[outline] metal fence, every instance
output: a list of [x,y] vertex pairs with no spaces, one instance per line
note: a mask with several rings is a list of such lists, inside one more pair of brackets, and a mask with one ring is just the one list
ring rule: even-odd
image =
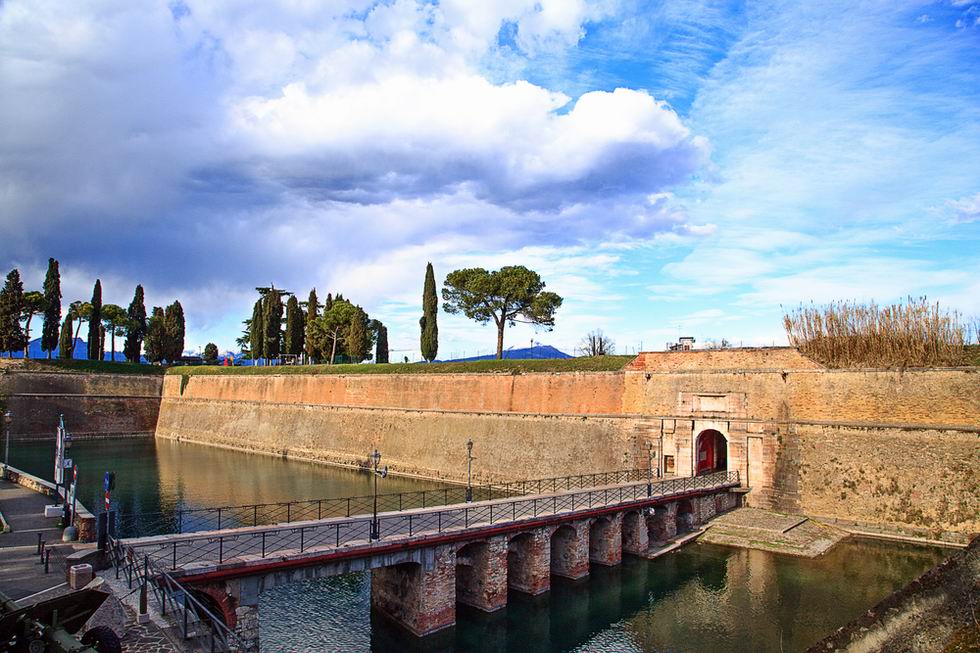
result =
[[129,588],[138,587],[154,597],[162,615],[169,616],[183,640],[190,644],[189,650],[220,652],[244,651],[249,648],[234,631],[229,628],[222,619],[202,604],[198,598],[168,573],[155,568],[148,557],[139,558],[117,540],[110,539],[109,550],[118,580],[120,573],[125,575]]
[[[436,534],[533,518],[621,504],[650,498],[680,495],[699,490],[720,489],[739,485],[738,471],[729,471],[694,477],[675,478],[651,483],[637,483],[558,494],[498,500],[476,504],[466,504],[408,514],[379,515],[377,522],[379,540]],[[332,550],[350,545],[370,543],[371,515],[354,519],[296,526],[285,525],[216,536],[185,537],[161,542],[150,542],[133,545],[132,550],[145,557],[153,564],[174,569],[196,563],[220,564],[238,559],[275,557],[281,558],[314,550]]]
[[[370,514],[373,509],[374,495],[317,499],[179,510],[163,512],[120,514],[117,519],[117,532],[124,537],[138,537],[156,535],[188,533],[239,527],[266,525]],[[631,469],[589,474],[478,485],[472,487],[472,499],[477,502],[510,497],[587,488],[646,480],[651,471],[644,469]],[[378,512],[398,512],[467,502],[467,489],[464,485],[419,491],[383,494],[377,496]]]

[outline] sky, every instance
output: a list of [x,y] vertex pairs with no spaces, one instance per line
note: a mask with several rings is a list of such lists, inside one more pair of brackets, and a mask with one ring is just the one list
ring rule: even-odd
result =
[[[507,330],[505,347],[547,343],[572,353],[586,332],[601,328],[623,353],[660,349],[680,335],[747,345],[785,344],[780,317],[786,308],[841,299],[886,302],[923,294],[970,317],[980,308],[980,1],[742,2],[607,0],[421,0],[99,1],[60,3],[2,0],[0,15],[0,268],[18,267],[28,288],[40,288],[49,256],[60,260],[65,301],[89,300],[94,279],[101,278],[105,301],[127,306],[137,283],[145,285],[148,306],[182,302],[187,316],[187,350],[196,351],[209,341],[231,350],[261,286],[273,284],[299,294],[341,292],[388,326],[392,360],[417,359],[425,262],[432,261],[439,284],[454,268],[526,265],[565,299],[552,332],[521,325]],[[490,353],[496,344],[493,328],[440,312],[440,359]]]

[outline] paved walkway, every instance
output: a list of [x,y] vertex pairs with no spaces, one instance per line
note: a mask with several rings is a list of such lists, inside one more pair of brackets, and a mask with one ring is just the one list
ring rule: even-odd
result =
[[[0,509],[12,532],[0,533],[0,591],[17,600],[57,587],[65,582],[65,557],[76,549],[75,544],[61,544],[62,530],[57,526],[58,518],[43,518],[43,507],[52,503],[53,499],[8,481],[0,480]],[[36,554],[38,533],[51,549],[49,573],[45,574],[42,562]]]
[[518,526],[526,521],[540,518],[573,519],[579,514],[602,508],[671,499],[699,491],[716,491],[737,485],[737,479],[723,472],[707,476],[672,478],[652,483],[652,494],[647,494],[647,483],[640,482],[431,508],[378,514],[380,541],[372,541],[369,537],[373,516],[368,515],[179,535],[156,536],[123,540],[124,544],[137,560],[148,559],[151,565],[163,569],[180,569],[192,573],[211,571],[225,564],[255,564],[270,558],[279,560],[325,554],[350,547],[359,547],[363,556],[369,556],[373,547],[388,545],[391,541],[424,543],[429,536],[450,532],[457,533],[488,527]]

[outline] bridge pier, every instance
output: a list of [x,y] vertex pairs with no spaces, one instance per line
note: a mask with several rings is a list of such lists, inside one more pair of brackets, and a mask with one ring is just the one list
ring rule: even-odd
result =
[[640,556],[645,555],[649,548],[649,532],[647,524],[647,518],[643,510],[635,510],[624,513],[622,525],[622,549],[623,553]]
[[660,506],[656,506],[653,515],[648,517],[647,521],[649,530],[649,541],[654,542],[662,542],[671,539],[677,535],[678,527],[677,521],[678,517],[678,502],[670,502]]
[[419,637],[426,636],[455,624],[456,580],[456,551],[454,545],[441,545],[427,550],[423,563],[409,562],[373,569],[371,580],[371,600],[374,608]]
[[508,569],[508,545],[506,536],[497,536],[484,541],[470,543],[462,547],[456,554],[456,601],[487,612],[492,612],[504,607],[507,603]]
[[543,527],[532,531],[521,533],[511,538],[508,545],[507,562],[507,583],[511,589],[532,595],[537,595],[550,590],[551,559],[551,547],[549,531]]
[[623,513],[618,513],[597,518],[591,525],[589,535],[589,561],[604,566],[614,566],[620,564],[622,560],[623,544]]
[[234,631],[241,641],[246,644],[246,649],[241,653],[259,653],[260,649],[260,631],[259,610],[258,606],[246,605],[239,605],[235,610],[235,618]]
[[589,543],[590,519],[564,523],[553,532],[551,539],[551,573],[556,576],[572,579],[583,578],[589,574],[589,555],[590,547]]

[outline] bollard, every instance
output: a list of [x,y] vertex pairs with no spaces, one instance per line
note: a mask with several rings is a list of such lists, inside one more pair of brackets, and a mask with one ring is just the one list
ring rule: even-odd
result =
[[137,623],[144,624],[149,622],[148,605],[147,580],[145,577],[140,587],[139,603],[137,619]]
[[50,549],[46,549],[45,553],[44,566],[44,573],[47,574],[49,573],[50,551]]
[[41,555],[42,547],[42,535],[41,533],[37,533],[37,546],[36,555],[40,556]]
[[43,559],[46,546],[46,542],[44,540],[40,540],[39,545],[39,554],[40,558],[39,562],[43,562]]

